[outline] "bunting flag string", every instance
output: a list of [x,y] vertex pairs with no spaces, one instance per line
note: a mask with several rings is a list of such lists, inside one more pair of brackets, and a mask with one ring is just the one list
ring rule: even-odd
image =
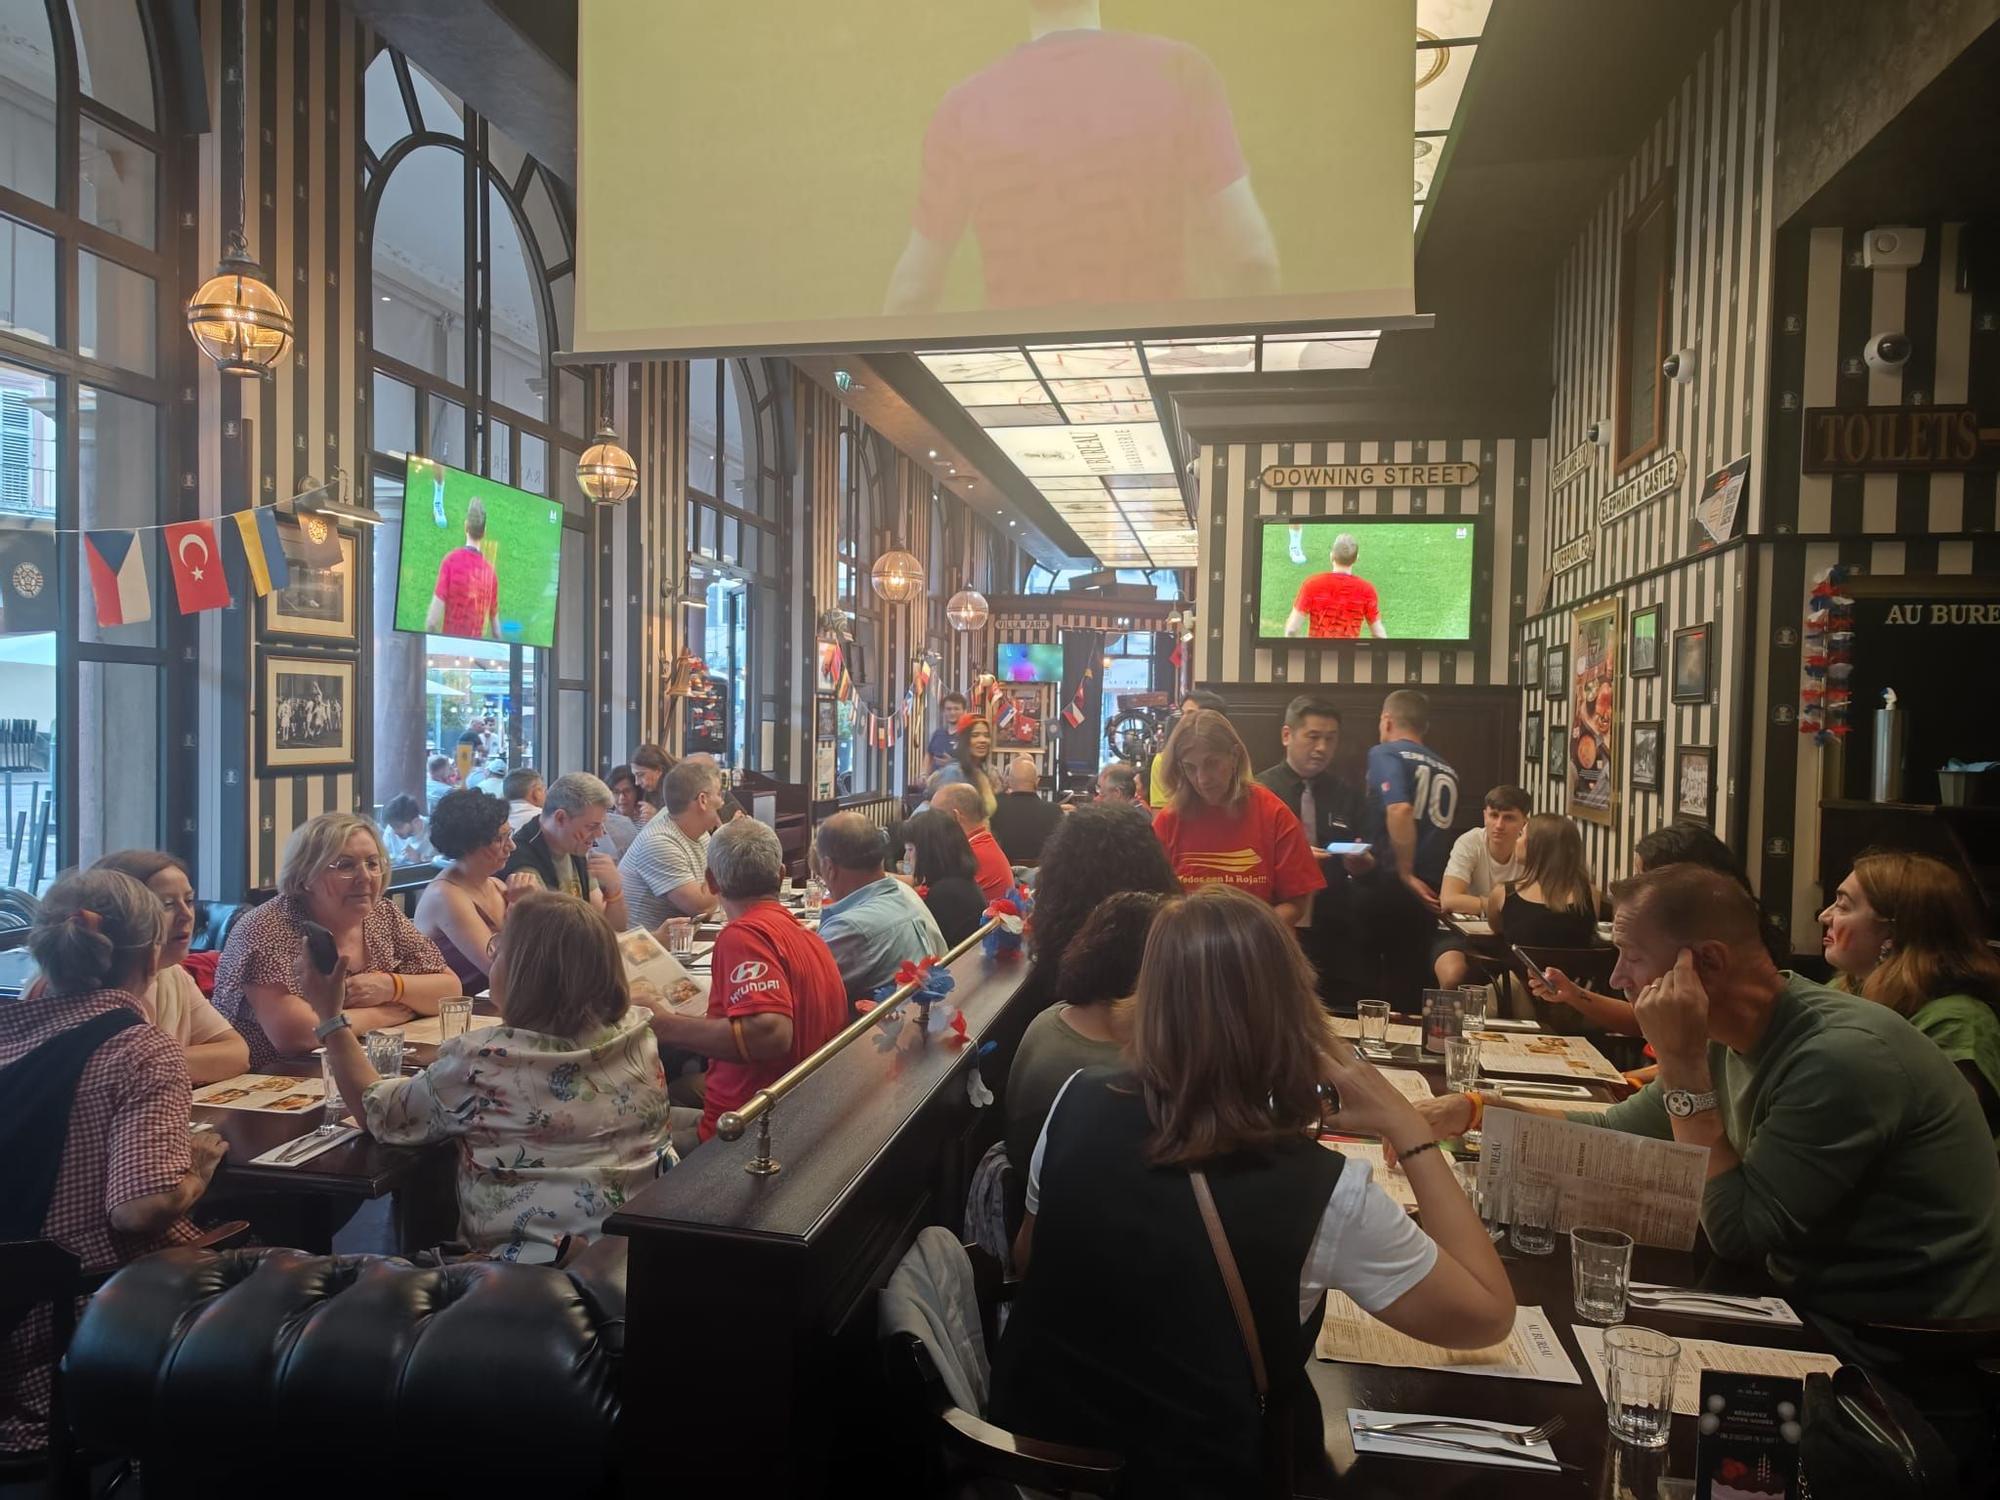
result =
[[1816,577],[1809,592],[1803,639],[1803,683],[1800,696],[1799,731],[1823,745],[1842,740],[1849,732],[1853,599],[1842,592],[1841,586],[1855,570],[1837,564]]
[[150,590],[137,529],[90,531],[84,537],[85,563],[92,587],[98,625],[103,630],[145,622],[152,617]]

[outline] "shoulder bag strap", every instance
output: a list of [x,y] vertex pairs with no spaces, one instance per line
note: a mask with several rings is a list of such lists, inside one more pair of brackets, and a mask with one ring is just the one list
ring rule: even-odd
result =
[[1188,1175],[1218,1267],[1221,1273],[1238,1327],[1250,1362],[1260,1410],[1265,1409],[1268,1395],[1267,1372],[1246,1291],[1217,1210],[1204,1172],[1195,1169]]

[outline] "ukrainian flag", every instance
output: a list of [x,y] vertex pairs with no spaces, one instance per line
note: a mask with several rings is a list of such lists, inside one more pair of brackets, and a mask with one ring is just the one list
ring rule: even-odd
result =
[[257,506],[234,514],[233,518],[240,533],[247,566],[257,595],[261,597],[276,589],[284,589],[290,585],[289,566],[279,535],[277,513],[274,507]]

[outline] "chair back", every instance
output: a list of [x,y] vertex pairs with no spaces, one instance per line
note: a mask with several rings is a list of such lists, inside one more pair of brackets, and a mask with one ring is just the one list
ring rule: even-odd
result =
[[[75,1303],[84,1286],[78,1257],[52,1240],[0,1241],[0,1344],[5,1344],[26,1319],[45,1305],[50,1309],[52,1326],[48,1348],[52,1364],[59,1364],[75,1333]],[[61,1379],[52,1381],[48,1410],[49,1443],[44,1455],[23,1455],[25,1468],[0,1467],[0,1486],[39,1474],[54,1497],[78,1494],[81,1471],[75,1461]]]
[[[1610,947],[1565,948],[1521,946],[1517,950],[1541,969],[1556,968],[1580,987],[1600,993],[1609,993],[1611,974],[1617,963],[1617,951]],[[1533,1016],[1548,1030],[1560,1034],[1574,1034],[1586,1029],[1577,1012],[1570,1007],[1532,999]],[[1509,970],[1525,995],[1533,996],[1527,974],[1514,949],[1510,948],[1507,960]]]

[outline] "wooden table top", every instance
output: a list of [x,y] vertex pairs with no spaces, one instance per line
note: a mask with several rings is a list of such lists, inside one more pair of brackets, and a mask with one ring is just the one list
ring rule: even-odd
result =
[[[295,1166],[251,1165],[253,1158],[317,1129],[325,1114],[325,1106],[286,1114],[194,1105],[191,1111],[193,1120],[209,1124],[229,1143],[229,1150],[215,1176],[216,1190],[280,1190],[355,1198],[377,1198],[391,1192],[412,1176],[430,1154],[450,1149],[448,1142],[426,1147],[388,1146],[363,1134]],[[319,1063],[273,1060],[264,1072],[302,1077],[318,1077]],[[407,1054],[427,1062],[436,1049],[412,1047]]]

